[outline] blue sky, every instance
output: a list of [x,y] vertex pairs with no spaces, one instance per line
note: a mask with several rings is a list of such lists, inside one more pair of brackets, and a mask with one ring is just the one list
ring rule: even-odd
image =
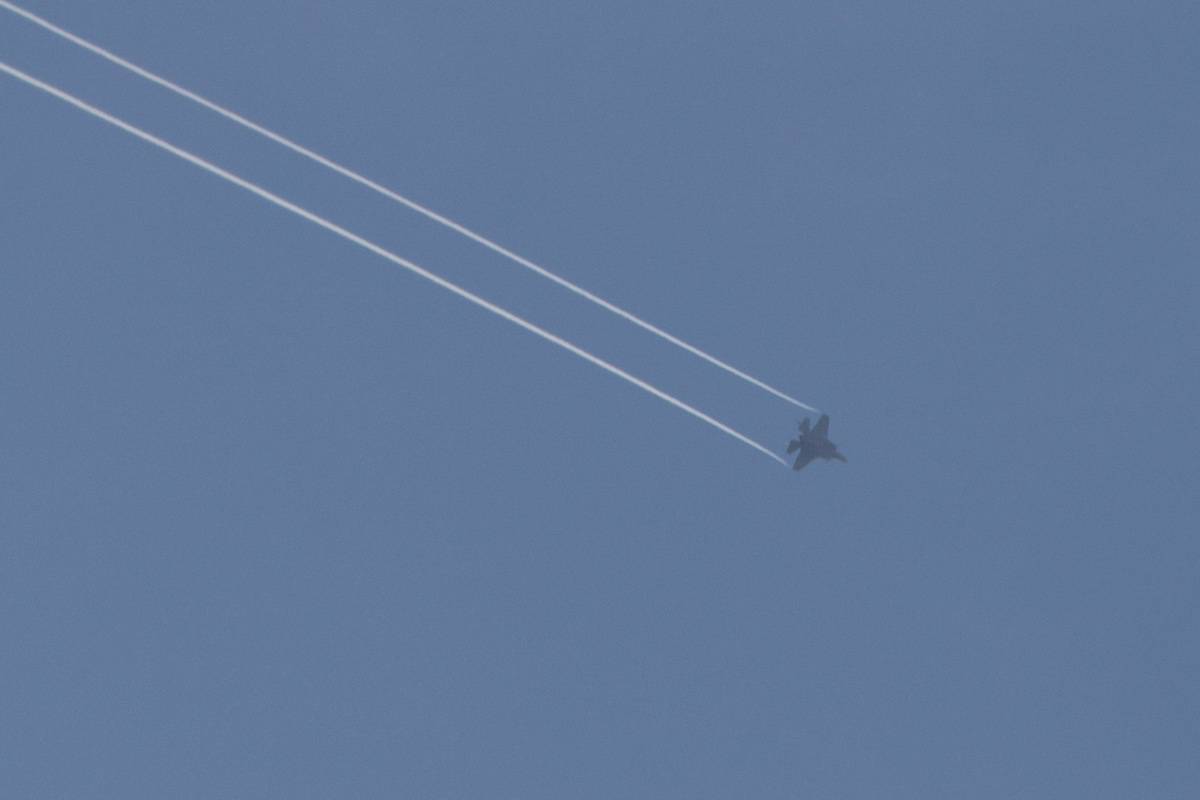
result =
[[[1197,450],[1200,165],[1199,10],[1184,2],[893,3],[267,2],[185,4],[30,2],[26,7],[461,221],[828,412],[849,464],[817,463],[799,475],[619,380],[311,225],[7,77],[0,84],[0,670],[0,794],[11,796],[218,797],[1193,797],[1200,786],[1199,472]],[[482,293],[781,450],[795,425],[793,409],[592,307],[470,243],[5,13],[0,13],[0,57]]]

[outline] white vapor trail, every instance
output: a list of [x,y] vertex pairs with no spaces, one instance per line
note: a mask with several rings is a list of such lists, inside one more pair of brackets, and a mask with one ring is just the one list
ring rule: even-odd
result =
[[6,0],[0,0],[1,7],[145,79],[161,86],[392,200],[462,235],[657,336],[773,395],[808,411],[819,413],[817,409],[762,381],[593,293],[460,224],[364,176],[159,75],[141,67]]
[[138,138],[211,173],[412,272],[505,319],[646,391],[746,444],[786,467],[787,462],[763,445],[677,398],[568,341],[501,307],[352,232],[257,185],[114,116],[54,86],[0,61],[0,71],[53,96]]

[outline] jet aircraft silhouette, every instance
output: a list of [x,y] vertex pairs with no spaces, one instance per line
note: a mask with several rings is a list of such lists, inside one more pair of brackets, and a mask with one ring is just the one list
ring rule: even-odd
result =
[[844,462],[848,461],[837,449],[836,445],[828,439],[828,432],[830,419],[828,415],[822,414],[815,426],[811,427],[807,417],[799,423],[799,433],[798,437],[790,441],[787,448],[789,454],[799,450],[799,454],[794,462],[793,469],[798,471],[802,469],[818,457],[827,460],[834,459]]

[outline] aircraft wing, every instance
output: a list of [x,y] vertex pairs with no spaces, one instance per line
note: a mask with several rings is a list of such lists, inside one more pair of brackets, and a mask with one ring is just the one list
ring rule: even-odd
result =
[[830,419],[827,414],[823,414],[820,418],[813,430],[813,433],[823,438],[827,438],[829,429]]
[[799,449],[802,445],[800,441],[794,439],[789,442],[787,449],[787,453],[790,454]]
[[817,456],[810,450],[802,449],[800,454],[796,459],[793,466],[794,470],[798,471],[802,469],[814,460]]

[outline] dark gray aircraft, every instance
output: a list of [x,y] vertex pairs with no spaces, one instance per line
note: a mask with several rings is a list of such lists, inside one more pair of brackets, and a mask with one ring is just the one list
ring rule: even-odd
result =
[[828,439],[828,432],[830,419],[828,415],[822,415],[814,427],[810,428],[809,419],[806,418],[799,423],[799,436],[789,442],[787,450],[789,454],[799,450],[799,454],[794,462],[793,469],[800,470],[817,458],[822,458],[827,460],[834,459],[844,462],[848,461],[837,449],[836,445]]

